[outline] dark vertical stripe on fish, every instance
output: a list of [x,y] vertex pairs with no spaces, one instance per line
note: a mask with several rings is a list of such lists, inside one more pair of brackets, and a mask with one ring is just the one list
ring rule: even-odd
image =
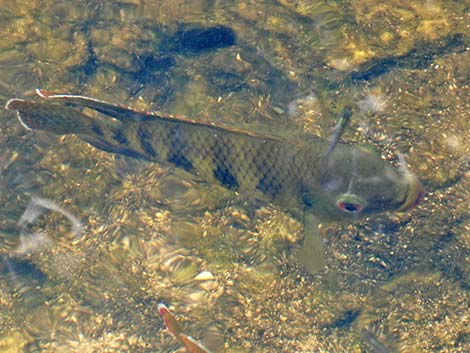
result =
[[193,170],[193,165],[191,161],[184,155],[183,150],[184,152],[185,142],[181,140],[180,132],[180,126],[172,126],[169,131],[170,132],[169,137],[170,141],[168,154],[167,159],[168,162],[173,164],[189,172]]
[[124,145],[128,143],[128,141],[125,135],[119,130],[117,130],[114,135],[113,137],[115,141],[117,141],[119,144]]
[[147,132],[146,128],[142,125],[140,125],[138,129],[137,136],[142,149],[145,153],[154,158],[157,158],[157,154],[158,155],[156,151],[153,147],[150,141],[150,139],[151,135]]
[[228,167],[224,164],[223,160],[219,159],[216,159],[215,162],[216,163],[216,167],[214,171],[214,177],[224,186],[231,190],[235,190],[239,188],[239,183],[235,176],[231,173]]
[[97,135],[100,137],[103,137],[104,135],[104,134],[99,125],[95,124],[94,123],[91,127],[92,131]]
[[184,156],[180,154],[171,154],[171,152],[168,158],[168,162],[169,162],[189,172],[193,170],[193,166],[191,162]]

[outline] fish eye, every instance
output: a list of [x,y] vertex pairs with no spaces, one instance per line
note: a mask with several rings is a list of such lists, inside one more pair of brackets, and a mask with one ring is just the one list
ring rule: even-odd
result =
[[353,214],[358,213],[362,211],[366,205],[366,201],[362,198],[356,195],[352,194],[342,194],[337,198],[336,203],[337,207],[343,211],[347,213]]
[[361,211],[362,210],[362,206],[358,204],[348,203],[342,202],[337,204],[340,209],[346,212],[351,213],[356,213]]

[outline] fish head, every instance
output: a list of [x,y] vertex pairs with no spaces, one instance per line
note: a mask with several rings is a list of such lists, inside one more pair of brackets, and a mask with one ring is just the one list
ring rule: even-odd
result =
[[320,187],[316,194],[307,195],[307,199],[311,199],[311,207],[313,212],[323,219],[336,221],[347,220],[352,220],[387,211],[406,211],[417,205],[423,196],[423,188],[418,178],[406,169],[394,167],[382,159],[378,153],[367,147],[340,144],[324,162],[320,175]]

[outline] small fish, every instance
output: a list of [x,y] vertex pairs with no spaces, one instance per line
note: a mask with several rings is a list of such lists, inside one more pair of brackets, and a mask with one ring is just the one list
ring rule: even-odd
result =
[[179,324],[176,319],[165,304],[159,302],[157,309],[160,315],[164,319],[164,324],[167,330],[174,338],[182,343],[185,347],[189,353],[212,353],[200,343],[190,336],[186,335],[182,330]]
[[[277,205],[285,211],[304,222],[304,246],[300,253],[300,262],[312,273],[318,272],[324,264],[323,243],[317,227],[318,221],[347,221],[386,211],[406,211],[415,206],[423,195],[423,190],[419,181],[413,174],[391,166],[369,148],[348,145],[335,141],[332,150],[329,141],[306,134],[290,139],[283,136],[260,134],[253,132],[156,112],[142,112],[83,96],[52,93],[37,89],[40,100],[12,99],[7,102],[6,109],[17,110],[20,123],[27,129],[48,131],[58,134],[76,134],[95,147],[106,151],[164,164],[176,166],[196,175],[210,183],[218,184],[241,195]],[[91,114],[90,110],[102,114]]]

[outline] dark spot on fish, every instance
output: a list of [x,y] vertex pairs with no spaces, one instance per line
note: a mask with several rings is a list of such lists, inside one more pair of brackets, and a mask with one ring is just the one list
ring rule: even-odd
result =
[[235,190],[239,188],[239,184],[235,176],[231,173],[229,169],[223,162],[224,161],[219,161],[219,163],[216,163],[216,168],[214,171],[214,176],[221,184],[221,185],[226,187],[231,190]]
[[189,172],[193,169],[193,165],[192,164],[184,155],[176,153],[171,153],[171,151],[167,159],[168,161],[176,166],[185,170]]
[[137,133],[140,144],[143,151],[154,158],[158,157],[157,156],[157,153],[153,147],[150,141],[151,136],[143,126],[140,126]]
[[122,145],[127,144],[128,141],[124,134],[119,130],[117,131],[116,131],[113,137],[118,143]]
[[93,124],[91,127],[92,131],[99,136],[102,137],[104,136],[103,132],[99,126],[100,125]]
[[234,45],[236,40],[236,36],[233,30],[224,26],[213,26],[215,27],[203,28],[198,28],[186,30],[180,30],[168,39],[172,42],[173,50],[181,54],[197,54],[216,49]]
[[302,196],[302,200],[305,206],[309,208],[313,207],[314,203],[314,202],[312,198],[308,193],[304,193]]

